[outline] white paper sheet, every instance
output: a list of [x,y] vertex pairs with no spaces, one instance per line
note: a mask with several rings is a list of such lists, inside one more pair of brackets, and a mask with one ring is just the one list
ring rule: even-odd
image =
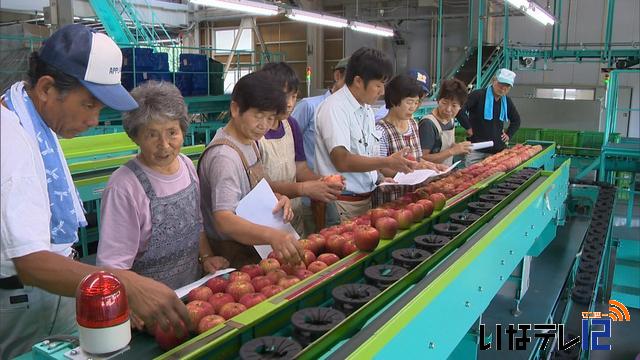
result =
[[473,143],[471,145],[471,149],[474,150],[478,150],[488,148],[494,146],[494,142],[492,141],[487,141],[483,142]]
[[448,173],[458,166],[461,162],[462,161],[458,161],[454,163],[448,168],[444,171],[438,173],[438,175],[440,175]]
[[[276,214],[272,212],[277,203],[277,198],[266,180],[263,179],[239,202],[236,211],[237,215],[253,223],[273,228],[291,233],[298,240],[299,236],[293,227],[288,223],[284,223],[282,211]],[[258,245],[254,247],[263,260],[272,250],[271,245]]]
[[184,297],[193,289],[202,285],[212,278],[224,275],[233,271],[237,269],[233,268],[226,268],[228,269],[218,270],[213,274],[209,274],[198,280],[192,283],[175,290],[176,295],[180,298]]
[[415,185],[423,182],[429,178],[438,175],[436,171],[428,169],[419,169],[421,170],[416,170],[410,173],[397,173],[393,178],[397,183],[386,182],[379,185],[381,186],[392,185],[400,186],[398,185]]

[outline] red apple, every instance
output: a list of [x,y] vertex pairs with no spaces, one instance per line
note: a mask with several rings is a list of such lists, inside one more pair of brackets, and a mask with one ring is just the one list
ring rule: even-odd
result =
[[208,300],[208,302],[213,306],[215,313],[219,313],[220,308],[224,305],[231,302],[235,302],[233,296],[227,293],[225,293],[219,292],[221,293],[216,293],[211,296]]
[[213,292],[209,287],[205,286],[200,286],[198,287],[193,289],[188,293],[187,298],[188,302],[195,301],[193,300],[198,300],[207,301],[210,296],[213,295]]
[[230,283],[243,281],[244,282],[250,282],[251,278],[252,277],[248,274],[244,272],[240,271],[234,271],[229,275],[229,279]]
[[314,273],[316,273],[328,267],[329,266],[325,263],[321,261],[314,261],[309,265],[308,270]]
[[359,217],[355,220],[355,221],[357,225],[370,225],[371,223],[371,219],[369,215],[363,215]]
[[189,332],[185,324],[181,322],[181,330],[176,331],[171,325],[166,331],[162,329],[158,324],[154,330],[154,334],[155,340],[159,346],[162,350],[167,351],[181,344],[189,339]]
[[354,235],[353,231],[349,231],[341,234],[341,235],[344,239],[346,243],[347,242],[354,239]]
[[424,207],[424,218],[426,218],[430,217],[433,212],[434,208],[434,206],[432,202],[430,200],[426,199],[421,199],[416,202]]
[[316,255],[312,252],[308,250],[305,250],[304,252],[304,256],[303,260],[305,265],[307,266],[312,262],[316,260]]
[[412,212],[413,216],[413,222],[416,223],[420,222],[424,217],[425,211],[424,206],[416,203],[409,203],[406,208]]
[[224,323],[225,319],[221,316],[217,315],[208,315],[204,317],[203,317],[198,324],[198,334],[201,334],[212,328],[213,328],[219,324]]
[[227,320],[245,311],[246,307],[242,304],[234,302],[226,304],[220,309],[220,316]]
[[376,226],[375,225],[378,219],[389,216],[387,209],[377,208],[376,208],[370,211],[370,221],[372,226]]
[[317,247],[317,253],[319,253],[323,251],[326,245],[326,241],[325,237],[319,234],[312,234],[307,237],[307,239],[316,243]]
[[252,293],[246,294],[241,297],[239,302],[242,304],[248,309],[267,299],[267,297],[263,294],[259,292],[254,292],[256,293]]
[[313,255],[317,254],[319,249],[319,245],[316,241],[308,239],[301,239],[300,238],[299,243],[305,251],[310,251]]
[[301,280],[313,275],[314,273],[306,269],[297,269],[294,275],[295,276]]
[[222,277],[218,276],[211,279],[206,282],[205,285],[211,289],[213,293],[217,293],[224,292],[229,282],[228,280]]
[[358,249],[365,251],[371,251],[375,249],[378,245],[380,238],[379,231],[371,226],[359,226],[356,230],[354,236],[355,240],[355,244]]
[[329,266],[339,261],[340,259],[336,254],[332,253],[323,253],[317,257],[317,261],[319,261],[324,263],[328,266]]
[[344,188],[345,184],[344,182],[345,180],[343,176],[339,174],[332,174],[334,175],[329,175],[322,178],[322,181],[328,184],[339,186],[342,188],[340,189]]
[[249,275],[252,278],[259,276],[264,275],[264,271],[259,265],[255,264],[249,264],[241,267],[240,271],[245,273]]
[[252,285],[250,281],[238,281],[232,282],[227,286],[226,292],[234,297],[234,299],[236,302],[245,294],[255,292],[255,290]]
[[343,231],[343,235],[344,233],[344,232],[348,232],[353,231],[355,225],[356,225],[354,221],[352,220],[345,220],[345,221],[341,223],[341,224]]
[[205,316],[209,315],[213,315],[215,311],[213,306],[209,302],[200,300],[195,300],[190,302],[186,306],[187,310],[192,324],[199,324],[200,320]]
[[277,285],[269,285],[263,288],[262,287],[261,293],[262,293],[268,298],[269,298],[279,293],[284,290],[281,286]]
[[347,240],[341,235],[331,235],[327,240],[326,248],[329,251],[336,254],[340,254],[341,252],[343,243]]
[[286,264],[282,265],[282,270],[284,270],[285,271],[287,275],[294,275],[295,271],[299,269],[306,269],[306,265],[304,263],[300,263],[295,265]]
[[281,269],[274,269],[276,270],[269,271],[266,275],[266,276],[273,284],[277,284],[279,280],[287,275],[285,271]]
[[398,228],[401,229],[408,229],[411,225],[413,221],[413,214],[410,210],[406,210],[402,209],[404,210],[399,210],[395,213],[394,217],[398,224]]
[[297,283],[300,282],[300,279],[293,275],[289,275],[279,280],[278,285],[285,289],[292,286]]
[[357,247],[354,239],[350,239],[350,240],[345,241],[342,248],[341,253],[342,256],[345,257],[357,251],[359,247]]
[[398,229],[398,222],[394,218],[388,217],[384,217],[379,219],[376,223],[375,227],[379,232],[381,239],[393,239]]
[[255,291],[259,291],[266,286],[271,285],[273,284],[270,279],[266,276],[258,276],[254,278],[253,278],[251,282],[253,286]]
[[265,274],[266,274],[271,271],[277,269],[279,269],[281,265],[279,261],[274,258],[268,258],[260,261],[259,265],[262,269]]
[[320,235],[321,235],[326,239],[327,239],[333,235],[338,235],[342,233],[342,228],[337,225],[338,226],[334,226],[320,230]]
[[434,210],[438,211],[443,209],[445,205],[446,201],[446,197],[441,193],[435,193],[431,195],[429,199],[433,202],[434,206]]

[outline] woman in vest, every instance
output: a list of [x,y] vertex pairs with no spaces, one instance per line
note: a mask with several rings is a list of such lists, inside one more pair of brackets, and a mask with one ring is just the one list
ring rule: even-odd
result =
[[138,109],[124,114],[123,126],[127,134],[140,148],[139,154],[112,174],[102,198],[100,235],[97,254],[97,264],[105,267],[129,269],[164,283],[171,288],[176,289],[193,282],[203,276],[203,271],[209,273],[228,266],[228,261],[222,257],[214,256],[203,230],[198,179],[195,168],[191,160],[180,152],[189,122],[186,106],[179,90],[171,83],[150,81],[134,89],[131,94],[139,105]]
[[455,143],[455,127],[454,120],[461,107],[465,102],[467,97],[467,89],[462,81],[455,79],[442,81],[437,99],[437,107],[428,115],[423,118],[419,123],[419,132],[420,142],[422,146],[422,158],[425,160],[449,166],[453,164],[453,156],[460,155],[465,155],[469,153],[471,149],[471,143],[467,141],[459,143]]
[[[390,112],[376,124],[376,130],[380,136],[380,156],[389,156],[394,153],[403,150],[409,159],[419,161],[417,169],[423,169],[446,170],[445,166],[436,164],[422,159],[422,152],[417,123],[413,119],[413,114],[419,106],[424,95],[421,84],[413,78],[403,74],[393,78],[385,87],[385,103]],[[388,186],[376,189],[372,203],[374,207],[396,199],[406,193],[414,190],[415,186]],[[393,171],[386,169],[381,169],[382,174],[386,177],[392,177],[396,175]]]

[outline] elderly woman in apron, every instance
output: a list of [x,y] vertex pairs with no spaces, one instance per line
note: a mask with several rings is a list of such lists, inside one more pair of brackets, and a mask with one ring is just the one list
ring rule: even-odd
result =
[[[425,169],[444,170],[446,167],[423,160],[417,123],[413,119],[413,114],[421,103],[421,99],[424,94],[421,84],[412,77],[403,74],[395,77],[388,83],[385,89],[385,103],[390,112],[376,124],[376,130],[380,136],[380,156],[388,156],[399,151],[404,151],[407,158],[418,161],[417,169]],[[374,207],[399,198],[405,193],[415,190],[416,186],[386,186],[377,188],[374,193],[373,202]],[[381,173],[386,177],[395,177],[395,172],[384,168]]]
[[454,120],[461,107],[465,102],[467,97],[467,90],[465,85],[459,80],[453,79],[442,81],[437,99],[437,107],[420,121],[419,126],[420,141],[422,146],[422,158],[435,163],[444,164],[448,166],[452,165],[454,156],[469,154],[471,143],[467,141],[459,143],[455,143],[455,125]]
[[[223,128],[218,130],[212,141],[201,155],[198,166],[201,194],[201,205],[207,237],[215,251],[229,260],[235,268],[260,261],[254,245],[270,245],[286,262],[297,264],[302,260],[303,249],[292,234],[273,228],[256,224],[242,218],[235,213],[238,203],[264,178],[269,182],[269,177],[263,169],[261,155],[256,143],[261,139],[275,120],[276,116],[284,114],[286,110],[286,99],[281,87],[274,85],[275,79],[267,73],[259,71],[242,77],[236,84],[231,95],[230,112],[230,122]],[[278,203],[272,212],[281,213],[284,221],[289,222],[293,217],[289,199],[276,191]]]
[[199,203],[199,186],[196,172],[191,159],[179,153],[189,121],[186,106],[178,89],[170,83],[147,82],[132,91],[132,95],[139,104],[139,108],[124,115],[123,126],[128,135],[140,148],[139,154],[113,173],[103,194],[101,212],[100,237],[97,254],[97,265],[131,270],[161,282],[174,289],[184,286],[200,278],[204,272],[213,272],[230,264],[222,257],[214,256],[204,234]]
[[282,87],[287,97],[287,108],[285,113],[275,121],[265,135],[258,143],[265,171],[270,180],[270,184],[275,190],[291,198],[292,208],[294,212],[294,217],[291,224],[302,237],[314,232],[309,223],[305,226],[302,197],[308,197],[316,202],[325,203],[334,201],[342,189],[342,184],[329,183],[322,181],[322,177],[312,172],[307,165],[302,133],[296,120],[290,116],[296,101],[299,81],[295,72],[288,64],[281,62],[266,64],[261,71],[271,74],[276,80],[276,84]]

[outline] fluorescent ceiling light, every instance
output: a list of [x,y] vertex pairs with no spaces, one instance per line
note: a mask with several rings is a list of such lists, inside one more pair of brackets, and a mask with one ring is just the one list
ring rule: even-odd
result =
[[385,27],[354,21],[352,21],[349,27],[355,31],[357,31],[385,37],[390,37],[394,35],[393,29]]
[[505,0],[506,2],[525,13],[527,15],[544,25],[553,25],[555,22],[555,18],[539,5],[533,1],[529,0]]
[[348,20],[341,18],[318,13],[304,11],[295,9],[291,9],[286,16],[292,20],[334,27],[343,28],[348,26]]
[[191,0],[191,3],[206,6],[220,8],[233,11],[243,12],[260,15],[269,16],[277,15],[279,11],[279,7],[275,5],[271,4],[245,0]]
[[535,3],[533,1],[530,6],[525,13],[544,25],[554,25],[555,21],[554,17],[547,12],[541,7]]

